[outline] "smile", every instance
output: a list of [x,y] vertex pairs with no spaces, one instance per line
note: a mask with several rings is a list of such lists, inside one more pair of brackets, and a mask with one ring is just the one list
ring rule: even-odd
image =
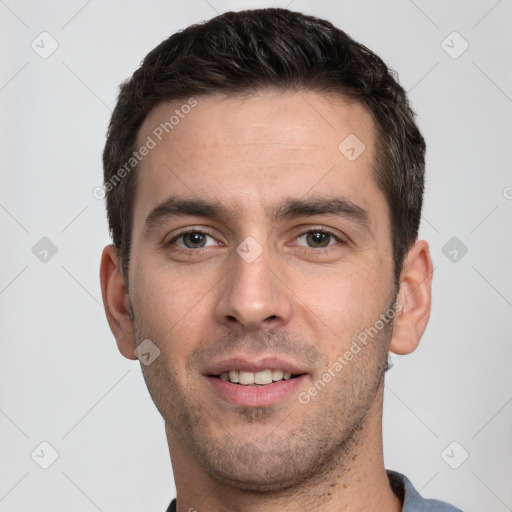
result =
[[293,375],[288,371],[280,369],[267,369],[255,372],[240,370],[231,370],[228,372],[223,372],[218,376],[221,380],[246,386],[258,386],[272,384],[270,383],[291,379],[300,375]]

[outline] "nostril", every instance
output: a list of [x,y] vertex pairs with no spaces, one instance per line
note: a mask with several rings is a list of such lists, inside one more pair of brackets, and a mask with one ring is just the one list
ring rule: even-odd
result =
[[237,320],[234,316],[230,315],[227,315],[226,318],[231,322],[237,322]]
[[273,320],[277,318],[277,317],[276,315],[272,315],[266,318],[268,319],[265,320]]

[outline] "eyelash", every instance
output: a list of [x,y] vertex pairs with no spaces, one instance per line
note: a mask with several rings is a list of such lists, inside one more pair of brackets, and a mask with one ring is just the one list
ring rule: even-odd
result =
[[[332,231],[324,227],[314,227],[305,231],[294,237],[294,241],[296,241],[303,236],[309,233],[321,233],[326,234],[330,236],[339,244],[344,245],[346,242],[338,235]],[[312,250],[317,251],[321,249],[327,250],[337,244],[330,244],[326,247],[322,247],[298,246],[306,250]]]
[[[175,247],[179,250],[186,251],[193,251],[198,249],[184,248],[175,245],[176,241],[185,236],[189,234],[200,234],[209,236],[214,239],[218,242],[218,241],[213,233],[203,228],[199,228],[195,229],[188,229],[174,236],[166,245]],[[220,242],[223,246],[222,242]]]
[[[204,248],[205,247],[193,248],[184,248],[175,245],[177,241],[188,234],[200,234],[209,236],[218,242],[214,234],[203,228],[196,229],[189,229],[180,233],[172,238],[166,245],[170,246],[174,246],[174,249],[177,250],[189,252]],[[338,244],[345,245],[347,242],[334,232],[324,227],[314,227],[303,231],[293,237],[293,241],[295,242],[301,237],[310,233],[323,233],[333,237]],[[317,252],[321,249],[327,250],[337,244],[333,244],[325,247],[320,247],[298,246],[305,250],[312,250]],[[221,241],[220,244],[224,245]],[[287,245],[291,245],[289,242]]]

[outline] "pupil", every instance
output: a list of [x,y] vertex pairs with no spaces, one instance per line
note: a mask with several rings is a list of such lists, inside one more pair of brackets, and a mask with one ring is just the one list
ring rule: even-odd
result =
[[192,248],[202,247],[205,245],[206,239],[205,235],[201,233],[189,233],[184,236],[184,242],[187,247]]
[[309,233],[308,234],[308,243],[311,245],[318,247],[327,247],[330,241],[330,234],[322,232],[311,232]]

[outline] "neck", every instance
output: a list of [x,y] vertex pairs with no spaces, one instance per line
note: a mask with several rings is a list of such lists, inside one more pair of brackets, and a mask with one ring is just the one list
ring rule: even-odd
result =
[[399,512],[403,506],[391,489],[384,466],[382,451],[382,397],[383,389],[381,389],[376,400],[363,421],[362,429],[355,433],[349,448],[342,447],[323,468],[319,468],[313,477],[283,491],[271,493],[248,492],[211,478],[190,455],[173,432],[166,425],[166,429],[177,492],[177,512],[254,512],[261,511],[263,506],[266,512],[284,512],[300,510],[331,512],[361,512],[369,510],[378,510],[384,512]]

